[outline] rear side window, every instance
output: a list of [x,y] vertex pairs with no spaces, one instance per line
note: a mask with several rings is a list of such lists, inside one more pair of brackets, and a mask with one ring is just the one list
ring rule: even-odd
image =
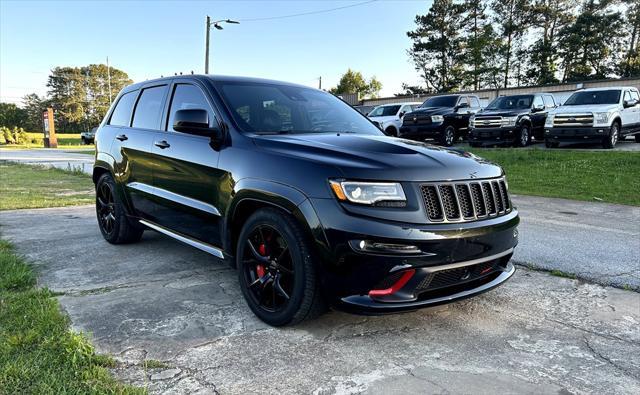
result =
[[168,124],[167,130],[174,131],[173,126],[175,114],[177,110],[192,109],[199,109],[206,110],[209,114],[209,124],[211,127],[214,115],[201,89],[196,86],[188,84],[177,84],[175,88],[170,108]]
[[135,92],[130,92],[123,95],[120,98],[114,109],[110,119],[109,124],[115,126],[129,126],[133,107],[137,93],[137,91],[133,91]]
[[164,85],[145,89],[142,92],[135,109],[132,126],[136,128],[151,129],[159,129],[161,120],[162,108],[163,103],[168,87]]

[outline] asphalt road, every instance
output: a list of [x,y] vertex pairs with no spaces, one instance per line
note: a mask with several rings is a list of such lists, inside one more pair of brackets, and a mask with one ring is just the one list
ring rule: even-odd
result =
[[[58,298],[71,319],[74,329],[90,334],[99,350],[114,354],[121,364],[113,371],[120,379],[149,388],[153,393],[302,393],[328,394],[373,393],[640,393],[640,293],[557,277],[520,267],[512,280],[495,290],[475,298],[447,306],[400,315],[364,317],[331,312],[317,320],[291,328],[276,329],[268,327],[254,317],[242,299],[235,272],[212,257],[153,232],[146,232],[141,243],[121,246],[108,245],[99,234],[92,206],[0,212],[0,232],[36,265],[40,284],[63,294]],[[622,206],[567,202],[551,199],[515,197],[523,215],[520,244],[515,259],[591,275],[600,282],[611,281],[604,273],[615,270],[622,284],[638,280],[637,229],[638,211]],[[165,361],[167,368],[144,369],[140,364],[145,358]],[[601,260],[602,270],[595,268],[584,264]],[[603,252],[595,258],[587,256],[600,248]],[[610,221],[626,216],[626,222]],[[636,261],[620,263],[627,257]]]
[[[92,173],[94,159],[93,155],[75,152],[68,152],[61,149],[4,149],[0,148],[0,160],[5,160],[29,164],[39,165],[64,169],[80,169],[89,174]],[[93,152],[89,150],[86,152]]]

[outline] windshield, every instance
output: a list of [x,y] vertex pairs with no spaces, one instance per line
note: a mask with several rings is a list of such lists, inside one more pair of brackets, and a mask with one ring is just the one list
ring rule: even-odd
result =
[[576,92],[570,96],[564,104],[565,106],[576,105],[608,104],[615,104],[619,103],[620,95],[621,90],[605,90],[601,91],[584,91]]
[[316,133],[337,132],[380,135],[384,134],[364,116],[347,104],[329,93],[310,88],[257,82],[216,82],[216,86],[230,110],[232,117],[241,130],[245,132],[263,134]]
[[485,109],[491,110],[496,109],[529,109],[533,100],[534,96],[530,95],[520,95],[514,96],[499,97],[492,101]]
[[457,104],[458,96],[436,96],[438,97],[433,97],[426,100],[421,106],[422,108],[433,107],[453,107]]
[[400,108],[400,105],[390,105],[386,106],[380,106],[375,108],[368,116],[371,117],[389,116],[393,116],[397,113]]

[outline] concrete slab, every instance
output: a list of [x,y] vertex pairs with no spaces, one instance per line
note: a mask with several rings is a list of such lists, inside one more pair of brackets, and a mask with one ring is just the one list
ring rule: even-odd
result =
[[[160,235],[146,231],[141,243],[115,247],[101,240],[92,206],[0,212],[0,232],[36,265],[41,285],[61,293],[59,300],[70,317],[74,329],[90,334],[99,351],[113,353],[121,363],[114,371],[121,380],[147,387],[153,393],[314,393],[318,394],[377,393],[640,393],[640,294],[552,276],[520,267],[514,278],[502,287],[473,299],[447,306],[405,314],[380,317],[364,317],[331,312],[317,320],[291,328],[276,329],[268,327],[254,317],[242,299],[234,271],[212,257]],[[163,360],[169,367],[145,369],[140,364],[145,359]],[[521,247],[533,244],[524,238]]]

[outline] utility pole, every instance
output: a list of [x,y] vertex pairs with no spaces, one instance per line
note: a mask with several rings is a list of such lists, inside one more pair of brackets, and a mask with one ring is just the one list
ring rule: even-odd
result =
[[109,64],[109,60],[108,55],[106,59],[107,66],[108,82],[108,86],[109,94],[110,106],[112,103],[112,98],[111,83],[110,68]]
[[204,73],[207,74],[209,73],[209,57],[210,35],[210,16],[206,15],[206,40],[205,47],[206,45],[205,56],[205,69]]

